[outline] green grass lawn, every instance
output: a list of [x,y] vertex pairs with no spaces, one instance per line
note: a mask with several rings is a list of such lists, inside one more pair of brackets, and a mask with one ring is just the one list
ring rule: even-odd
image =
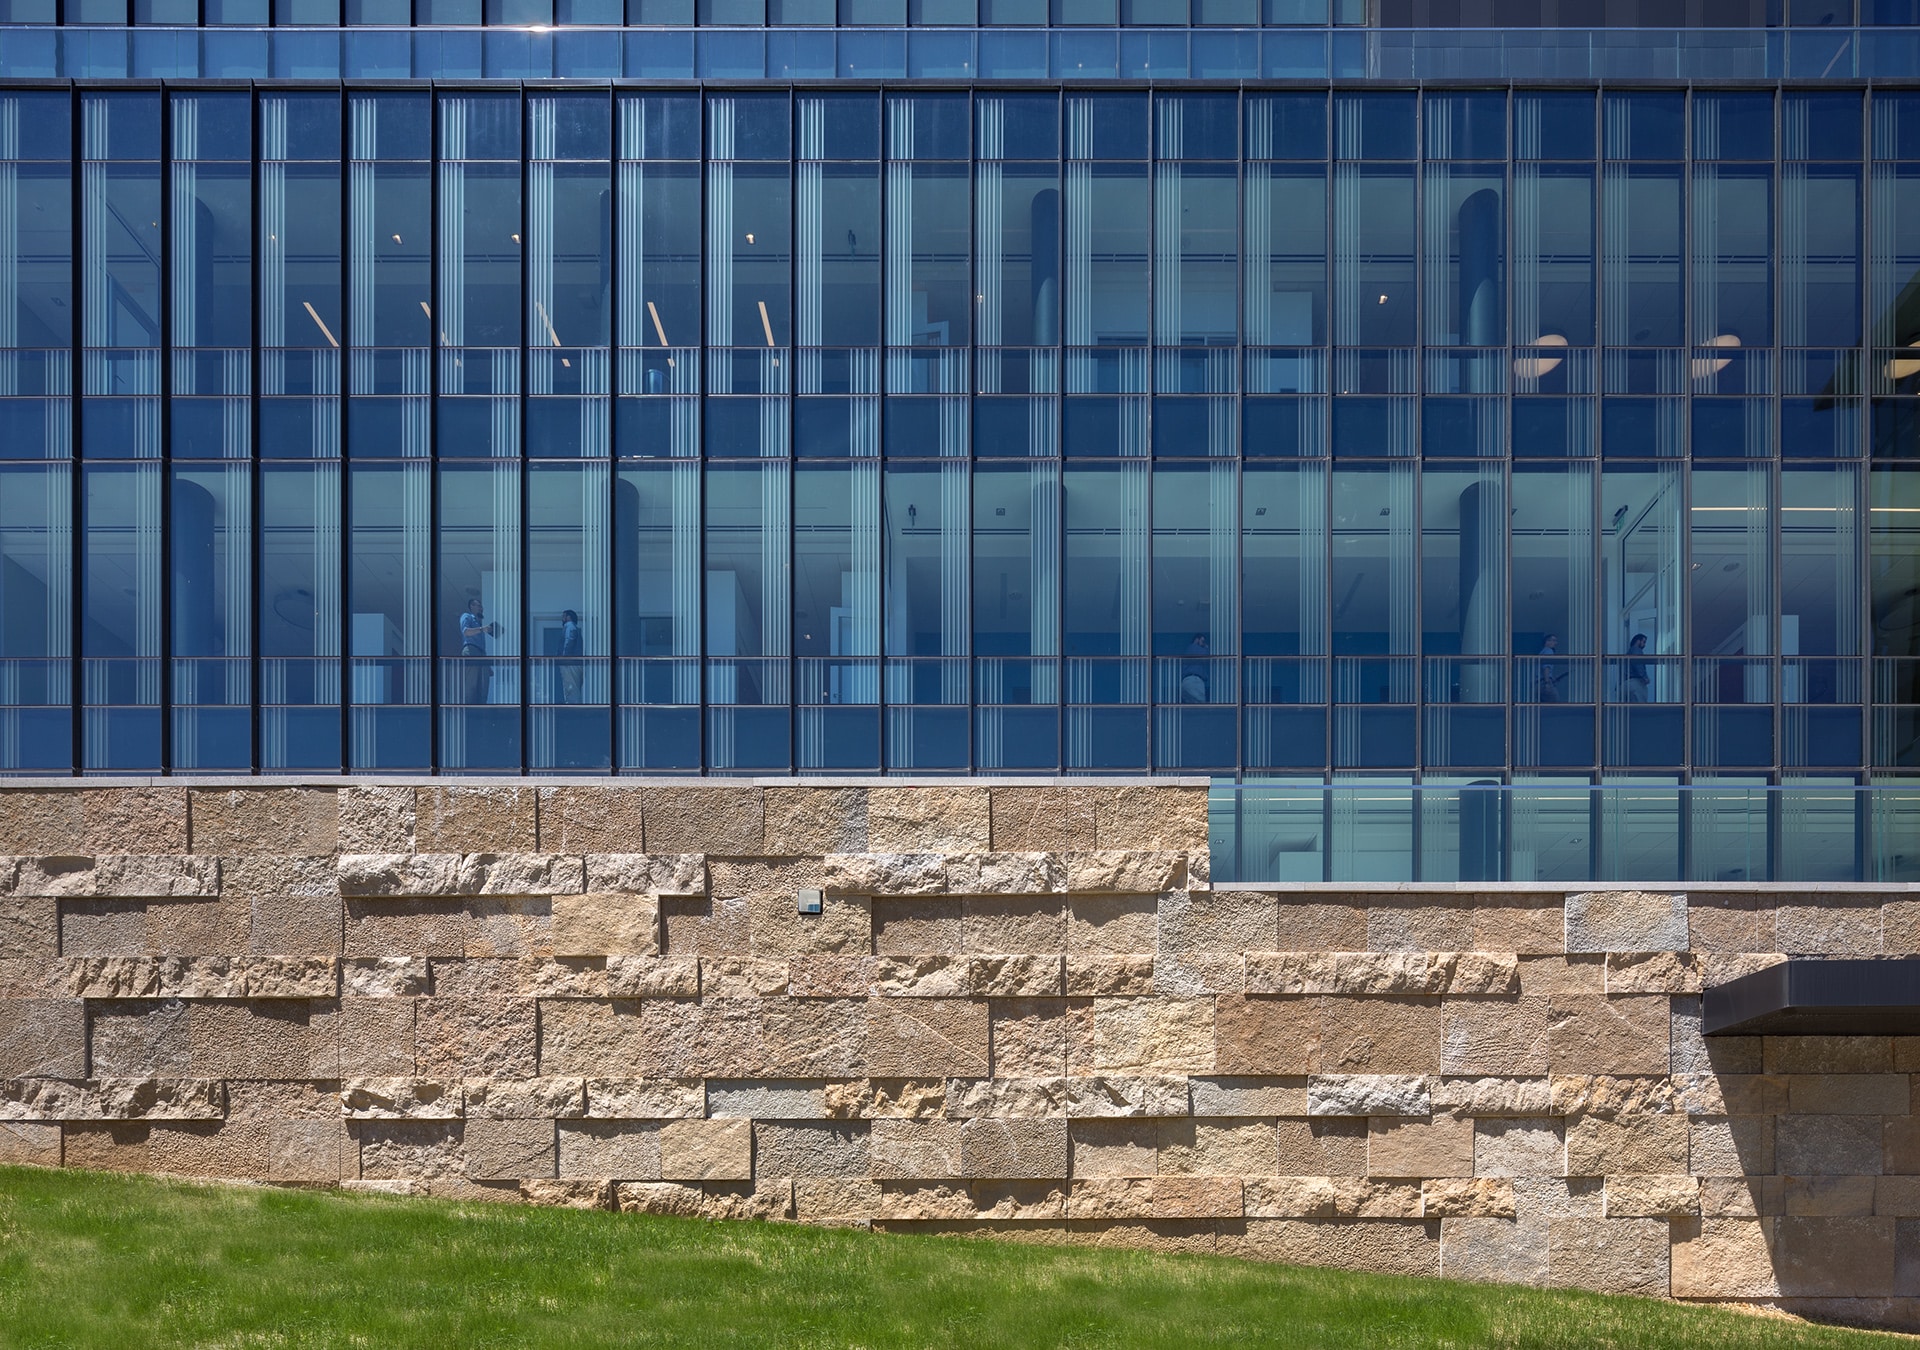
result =
[[640,1345],[843,1346],[1111,1346],[1272,1345],[1310,1347],[1492,1346],[1811,1347],[1864,1344],[1865,1334],[1633,1299],[1354,1274],[1191,1256],[1166,1256],[743,1223],[722,1224],[489,1204],[198,1185],[99,1174],[0,1168],[0,1345],[13,1346],[430,1346]]

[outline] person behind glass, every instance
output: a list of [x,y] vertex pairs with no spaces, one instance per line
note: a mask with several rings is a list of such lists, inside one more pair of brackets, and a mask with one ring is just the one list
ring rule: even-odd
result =
[[584,668],[580,658],[583,653],[583,642],[580,624],[575,610],[567,609],[562,612],[561,642],[559,656],[563,658],[559,668],[563,703],[576,704],[581,702]]
[[1558,670],[1553,658],[1558,656],[1557,635],[1548,634],[1539,653],[1539,702],[1561,702],[1559,683],[1566,673]]
[[1626,702],[1632,703],[1645,703],[1649,701],[1650,689],[1650,678],[1649,667],[1645,657],[1648,638],[1645,633],[1635,633],[1630,641],[1624,668]]
[[1207,659],[1211,653],[1206,633],[1196,633],[1188,646],[1182,668],[1180,687],[1180,702],[1185,703],[1206,703],[1208,698]]
[[466,663],[463,673],[463,699],[467,704],[483,704],[488,702],[492,672],[491,663],[487,658],[486,640],[500,633],[499,623],[486,620],[481,599],[477,594],[472,594],[459,621],[460,635],[460,655]]

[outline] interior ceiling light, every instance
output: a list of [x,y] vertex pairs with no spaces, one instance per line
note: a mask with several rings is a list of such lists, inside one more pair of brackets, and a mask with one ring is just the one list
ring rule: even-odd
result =
[[[1894,381],[1904,380],[1920,374],[1920,355],[1897,355],[1888,361],[1885,368],[1887,377]],[[1914,351],[1920,348],[1920,339],[1907,345],[1904,351]]]
[[771,330],[769,314],[764,300],[757,302],[759,316],[762,323],[767,346],[773,349],[776,345],[774,336]]
[[1568,341],[1564,336],[1556,334],[1542,334],[1530,345],[1536,349],[1533,355],[1518,357],[1514,359],[1514,373],[1518,379],[1538,379],[1553,371],[1563,362],[1564,358],[1560,353],[1568,347]]
[[310,302],[302,301],[303,308],[325,337],[331,346],[337,349],[340,345],[335,337],[316,311]]
[[648,313],[661,346],[666,347],[671,345],[668,341],[659,315],[653,301],[648,299],[646,306]]
[[[1706,378],[1725,370],[1732,362],[1733,357],[1729,356],[1697,356],[1690,362],[1692,378],[1697,380]],[[1740,348],[1742,342],[1735,334],[1720,334],[1704,343],[1702,347],[1732,352]]]

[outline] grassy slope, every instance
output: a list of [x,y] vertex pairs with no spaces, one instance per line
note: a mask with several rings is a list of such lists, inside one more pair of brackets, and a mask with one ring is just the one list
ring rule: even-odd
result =
[[1168,1346],[1261,1344],[1342,1347],[1456,1346],[1813,1347],[1864,1343],[1855,1333],[1647,1301],[1342,1273],[1215,1259],[882,1235],[781,1225],[721,1224],[498,1205],[193,1185],[95,1174],[0,1168],[0,1345],[403,1345]]

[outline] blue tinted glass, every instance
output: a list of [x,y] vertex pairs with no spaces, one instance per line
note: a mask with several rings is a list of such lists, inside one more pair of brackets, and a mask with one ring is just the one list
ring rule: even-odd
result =
[[[722,146],[711,147],[717,156],[741,160],[786,160],[789,156],[789,105],[786,95],[763,95],[734,95],[724,101],[732,106],[733,147],[730,155],[721,154]],[[716,108],[713,123],[714,131],[719,129],[719,112]]]
[[553,141],[551,146],[535,146],[531,152],[538,157],[562,160],[606,160],[610,153],[610,111],[606,98],[599,95],[541,95],[553,107]]
[[1606,95],[1604,117],[1606,132],[1605,156],[1610,159],[1684,159],[1684,96],[1678,93],[1641,92]]
[[1609,457],[1652,457],[1671,452],[1662,449],[1670,434],[1670,406],[1663,400],[1610,398],[1602,401],[1602,453]]
[[1034,400],[1019,398],[982,398],[975,400],[973,408],[973,452],[982,457],[1025,457],[1040,452],[1034,444]]
[[1163,95],[1159,99],[1160,112],[1157,121],[1156,151],[1160,158],[1231,159],[1238,155],[1238,100],[1231,94]]
[[1514,152],[1517,158],[1579,160],[1594,158],[1595,103],[1594,94],[1583,92],[1519,92],[1514,97]]
[[430,157],[431,104],[423,94],[384,93],[354,96],[355,107],[366,107],[365,120],[373,125],[371,155],[360,142],[358,132],[353,150],[356,158],[376,158],[384,160],[423,160]]
[[1705,159],[1771,159],[1773,155],[1773,97],[1765,93],[1716,94],[1700,93],[1695,96],[1693,111],[1695,157]]
[[1513,401],[1511,446],[1516,457],[1565,457],[1579,452],[1572,443],[1572,419],[1577,401],[1559,398],[1524,398]]
[[1427,153],[1429,158],[1463,160],[1500,159],[1506,156],[1506,100],[1502,93],[1463,93],[1428,96],[1426,107]]
[[621,99],[621,121],[623,137],[620,152],[623,158],[651,160],[690,160],[700,158],[700,102],[695,96],[649,95]]
[[1862,124],[1860,97],[1853,93],[1790,93],[1785,95],[1782,109],[1783,157],[1790,159],[1857,160],[1861,153]]
[[[1069,147],[1070,156],[1100,159],[1145,159],[1148,155],[1148,104],[1145,94],[1100,94],[1070,97],[1069,122],[1076,140]],[[1082,119],[1090,124],[1092,154],[1087,156],[1085,146],[1079,140]]]
[[1849,458],[1858,455],[1859,403],[1858,399],[1838,400],[1823,398],[1806,399],[1786,398],[1781,402],[1781,451],[1785,458]]
[[1321,400],[1286,397],[1248,397],[1243,404],[1242,452],[1249,457],[1283,457],[1316,456],[1325,454],[1323,423],[1323,404]]
[[1415,130],[1416,96],[1410,92],[1336,94],[1335,107],[1336,155],[1342,159],[1386,160],[1415,158]]
[[326,93],[288,93],[274,96],[275,106],[284,110],[285,144],[284,159],[306,161],[337,161],[340,157],[340,104],[337,96]]
[[922,457],[939,455],[941,444],[941,399],[926,397],[896,396],[885,399],[883,428],[884,450],[889,457]]
[[20,136],[14,154],[22,160],[67,160],[71,153],[70,102],[67,94],[23,91],[5,96],[17,107],[20,126],[31,129],[31,134]]
[[797,400],[794,405],[794,453],[800,457],[846,457],[851,444],[853,399],[812,397]]
[[968,154],[968,107],[966,95],[897,95],[889,101],[889,121],[892,137],[888,150],[891,158],[938,159],[965,159]]
[[1487,445],[1485,433],[1492,429],[1482,425],[1487,412],[1487,400],[1430,397],[1422,401],[1421,415],[1422,455],[1428,457],[1469,457],[1493,452],[1494,447]]
[[[84,98],[84,112],[90,132],[104,126],[105,154],[90,153],[89,157],[111,160],[158,160],[161,148],[160,125],[161,104],[157,92],[87,94]],[[95,134],[90,137],[90,151],[101,142]]]
[[1253,159],[1325,159],[1327,152],[1328,111],[1326,95],[1316,94],[1280,94],[1249,96],[1247,104],[1246,156]]
[[1055,94],[1009,94],[998,100],[1004,120],[1004,157],[1008,159],[1053,159],[1059,156],[1059,100]]
[[517,97],[470,94],[442,96],[441,145],[442,158],[464,160],[513,160],[519,157],[520,133],[520,103]]
[[[818,146],[803,145],[800,150],[803,157],[833,160],[872,160],[880,158],[880,107],[878,98],[873,93],[806,95],[805,103],[817,108],[820,121],[820,142]],[[809,113],[803,112],[803,126]]]
[[251,153],[251,100],[247,94],[198,94],[173,96],[175,157],[201,160],[248,160]]
[[1349,397],[1334,399],[1332,413],[1332,453],[1337,457],[1372,457],[1396,455],[1402,452],[1403,435],[1396,423],[1396,414],[1411,401],[1386,398]]
[[1063,419],[1064,453],[1071,457],[1111,457],[1120,454],[1122,400],[1115,398],[1069,398],[1064,402]]

